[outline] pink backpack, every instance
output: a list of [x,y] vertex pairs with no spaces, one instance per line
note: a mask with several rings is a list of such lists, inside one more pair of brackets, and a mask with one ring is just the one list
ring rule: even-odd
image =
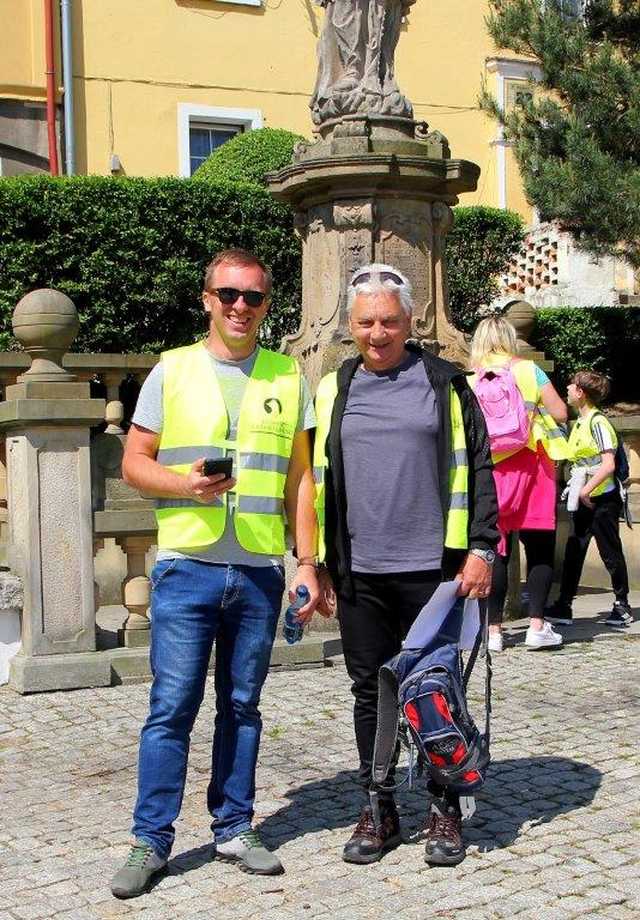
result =
[[490,440],[491,453],[515,452],[528,444],[530,427],[529,418],[524,400],[512,372],[510,363],[505,366],[496,366],[477,369],[474,391],[484,415]]

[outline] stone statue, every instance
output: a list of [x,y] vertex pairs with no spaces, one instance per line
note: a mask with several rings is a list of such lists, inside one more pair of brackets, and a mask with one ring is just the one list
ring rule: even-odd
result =
[[310,106],[314,124],[319,125],[346,115],[375,114],[413,118],[411,103],[400,92],[394,76],[394,57],[402,22],[414,0],[313,0],[316,4],[325,8],[325,18],[322,32],[318,45],[318,75]]

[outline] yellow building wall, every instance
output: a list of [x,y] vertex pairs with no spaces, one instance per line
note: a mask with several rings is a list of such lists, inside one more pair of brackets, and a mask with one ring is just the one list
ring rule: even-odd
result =
[[[0,98],[35,100],[42,100],[46,95],[43,0],[0,0]],[[56,21],[55,49],[59,48],[59,35]],[[56,55],[56,71],[59,75],[59,55]]]
[[[178,110],[180,104],[259,110],[265,126],[288,128],[309,137],[313,134],[308,104],[316,73],[316,46],[324,13],[309,0],[282,0],[259,7],[205,0],[85,0],[72,4],[77,172],[109,175],[112,154],[118,154],[124,175],[176,175],[180,172]],[[395,56],[399,87],[412,100],[416,117],[448,136],[453,156],[477,162],[482,171],[477,192],[463,197],[463,203],[499,204],[499,162],[494,142],[498,126],[478,110],[477,100],[483,75],[492,89],[496,77],[486,72],[486,59],[496,54],[483,22],[488,8],[485,0],[423,0],[413,4]],[[42,0],[0,0],[0,20],[10,24],[6,42],[11,52],[0,60],[0,97],[10,96],[9,87],[17,84],[41,98],[44,91],[44,54]],[[531,213],[507,152],[508,206],[518,208],[528,220]]]

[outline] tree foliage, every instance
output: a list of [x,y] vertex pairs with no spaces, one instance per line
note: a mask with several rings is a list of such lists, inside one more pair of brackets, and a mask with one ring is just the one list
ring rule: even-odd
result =
[[488,28],[497,46],[537,60],[541,68],[540,92],[523,105],[502,113],[496,100],[485,90],[481,99],[482,106],[503,124],[507,140],[511,141],[522,173],[526,196],[539,212],[542,220],[558,220],[575,234],[579,244],[599,255],[621,253],[635,266],[640,266],[640,92],[640,4],[635,0],[585,0],[584,4],[559,0],[490,0]]
[[507,269],[511,260],[521,248],[525,233],[522,218],[517,213],[484,206],[454,208],[454,224],[446,239],[446,255],[448,272],[450,305],[453,321],[458,328],[464,331],[472,331],[478,320],[478,309],[496,298],[499,293],[499,278]]
[[278,170],[291,163],[294,145],[305,138],[301,136],[283,129],[262,128],[239,134],[216,149],[196,171],[193,178],[218,181],[249,182],[266,185],[264,178],[266,173]]
[[637,372],[637,363],[640,352],[640,310],[632,307],[600,307],[561,307],[540,309],[536,311],[535,325],[531,343],[544,352],[546,357],[554,361],[554,378],[562,393],[573,373],[582,368],[594,369],[610,377],[612,386],[611,397],[613,401],[621,400],[640,401],[640,378]]
[[299,324],[301,293],[301,249],[293,230],[291,211],[256,185],[237,185],[170,178],[157,179],[94,177],[59,178],[26,176],[0,179],[0,348],[16,347],[11,332],[11,314],[20,297],[38,287],[55,287],[70,296],[79,311],[80,333],[72,348],[77,351],[129,352],[154,351],[191,342],[205,330],[201,297],[204,268],[218,250],[238,245],[253,251],[270,265],[274,274],[274,299],[261,333],[263,345],[277,348],[283,335],[295,330]]

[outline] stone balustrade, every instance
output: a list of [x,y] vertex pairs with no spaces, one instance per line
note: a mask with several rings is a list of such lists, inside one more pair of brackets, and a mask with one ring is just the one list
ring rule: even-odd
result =
[[[144,354],[67,353],[62,358],[62,368],[73,374],[78,381],[91,384],[93,391],[105,394],[104,424],[92,431],[91,451],[92,504],[94,511],[94,555],[102,554],[101,579],[107,586],[105,601],[114,600],[115,587],[123,564],[118,558],[118,548],[124,556],[125,575],[119,599],[127,611],[127,615],[117,635],[121,645],[131,647],[148,644],[148,612],[150,587],[145,568],[145,557],[150,548],[155,545],[156,527],[151,502],[144,501],[122,481],[120,468],[125,436],[123,425],[127,426],[139,387],[159,359],[157,355]],[[4,400],[7,387],[15,386],[17,379],[30,367],[30,356],[24,352],[0,353],[0,400]],[[7,500],[5,463],[3,455],[0,459],[0,565],[7,565]],[[100,605],[98,584],[96,580],[96,610]]]

